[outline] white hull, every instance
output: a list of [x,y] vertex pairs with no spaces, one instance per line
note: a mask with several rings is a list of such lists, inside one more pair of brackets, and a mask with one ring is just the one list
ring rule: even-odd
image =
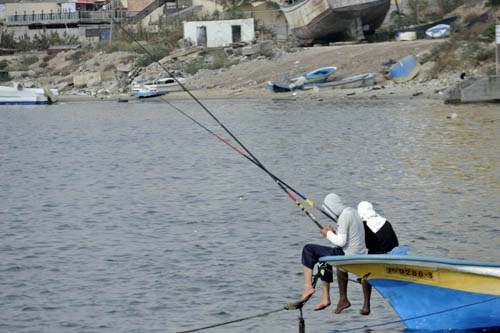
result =
[[[51,101],[47,95],[43,88],[24,88],[20,83],[14,83],[12,87],[0,86],[0,104],[49,104]],[[50,93],[54,96],[58,95],[57,89],[50,89]]]
[[132,92],[135,96],[142,97],[150,97],[163,95],[169,92],[180,91],[184,90],[180,84],[185,84],[186,82],[185,78],[179,77],[175,79],[169,78],[158,79],[141,83],[136,83],[132,85]]

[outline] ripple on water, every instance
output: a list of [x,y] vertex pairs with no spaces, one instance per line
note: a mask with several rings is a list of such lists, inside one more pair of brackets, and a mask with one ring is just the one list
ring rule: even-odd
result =
[[[0,186],[0,287],[0,332],[166,332],[187,330],[277,309],[299,298],[303,282],[300,254],[302,246],[311,242],[325,244],[313,223],[306,217],[266,173],[162,103],[63,103],[44,108],[5,107],[0,118],[2,157],[0,172],[5,175]],[[416,100],[325,101],[210,100],[205,103],[274,174],[319,205],[327,192],[337,191],[351,207],[361,200],[373,201],[377,210],[391,221],[402,244],[410,245],[410,254],[485,261],[498,261],[498,211],[500,150],[497,110],[484,106],[451,107]],[[315,312],[310,309],[319,298],[319,290],[304,309],[307,331],[328,331],[396,320],[397,316],[377,292],[372,297],[372,313],[368,319],[357,314],[362,302],[361,287],[350,283],[349,292],[352,307],[339,316],[332,316],[330,310]],[[283,311],[264,317],[217,328],[217,332],[288,332],[298,330],[297,311]],[[175,100],[176,105],[225,138],[224,132],[192,102]],[[392,331],[405,331],[402,324],[391,326]],[[337,288],[331,287],[332,301],[337,300]],[[322,224],[331,223],[313,210]],[[453,120],[445,117],[454,111],[459,116]],[[372,332],[384,332],[386,328],[372,328]]]

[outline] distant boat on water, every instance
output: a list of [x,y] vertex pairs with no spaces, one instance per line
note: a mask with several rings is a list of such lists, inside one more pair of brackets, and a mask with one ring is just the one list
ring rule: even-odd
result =
[[28,88],[24,87],[22,83],[16,82],[11,86],[0,86],[0,104],[49,104],[55,102],[58,95],[57,89],[39,88]]
[[297,38],[305,42],[322,41],[329,42],[343,39],[356,40],[363,39],[365,33],[369,34],[374,32],[383,22],[390,6],[390,0],[285,0],[280,4],[280,8],[283,12],[286,18],[292,34]]

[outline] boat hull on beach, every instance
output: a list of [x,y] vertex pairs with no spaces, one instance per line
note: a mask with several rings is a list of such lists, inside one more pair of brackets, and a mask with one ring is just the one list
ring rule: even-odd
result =
[[285,92],[290,91],[296,89],[302,89],[310,87],[313,85],[321,84],[327,81],[330,75],[331,75],[337,71],[337,67],[332,66],[330,67],[325,67],[317,69],[306,74],[302,76],[290,79],[285,77],[279,80],[273,80],[268,82],[268,87],[271,92]]
[[319,86],[323,87],[328,87],[334,89],[349,89],[365,87],[375,85],[376,81],[375,73],[367,73],[349,77],[340,80],[327,82]]
[[372,33],[382,24],[389,9],[390,5],[390,0],[300,0],[298,1],[286,1],[280,5],[293,35],[300,40],[311,42],[316,41],[334,41],[342,39],[358,40],[363,38],[365,32]]
[[143,83],[134,83],[132,86],[132,93],[136,96],[140,98],[145,98],[164,95],[170,92],[181,91],[183,90],[181,84],[186,84],[186,79],[182,77],[173,78],[169,77],[165,78],[150,80]]
[[353,256],[322,257],[321,261],[354,274],[368,281],[383,297],[387,299],[394,310],[409,329],[426,330],[442,330],[495,329],[500,328],[500,264],[444,259],[398,255],[361,255]]

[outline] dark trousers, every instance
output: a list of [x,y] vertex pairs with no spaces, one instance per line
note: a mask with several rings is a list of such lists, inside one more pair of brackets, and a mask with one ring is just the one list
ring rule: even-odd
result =
[[[313,269],[315,264],[317,263],[320,257],[329,256],[337,256],[344,255],[343,249],[339,248],[334,248],[326,246],[319,245],[313,244],[307,244],[302,251],[302,264],[308,268]],[[326,282],[333,282],[332,268],[329,264],[326,270],[325,269],[323,275],[319,274],[321,279]]]

